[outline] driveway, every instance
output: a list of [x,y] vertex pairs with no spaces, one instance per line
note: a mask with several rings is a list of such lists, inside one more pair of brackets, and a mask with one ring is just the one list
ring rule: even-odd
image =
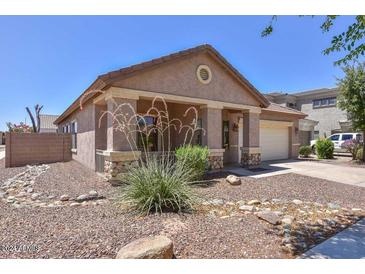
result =
[[361,168],[344,166],[322,163],[315,161],[286,160],[285,160],[281,161],[263,162],[261,166],[263,168],[256,171],[250,171],[240,168],[230,168],[229,171],[242,176],[247,176],[255,178],[259,178],[288,173],[294,173],[313,177],[357,186],[365,187],[365,168]]

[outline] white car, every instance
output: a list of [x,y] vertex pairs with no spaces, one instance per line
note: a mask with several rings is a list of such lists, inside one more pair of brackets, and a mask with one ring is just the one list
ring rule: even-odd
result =
[[[337,133],[328,137],[327,139],[331,140],[334,144],[334,150],[338,152],[345,152],[347,151],[340,146],[345,142],[345,141],[355,139],[361,141],[363,140],[362,134],[360,133]],[[310,145],[312,149],[313,153],[315,150],[315,145],[317,140],[312,140],[310,143]]]

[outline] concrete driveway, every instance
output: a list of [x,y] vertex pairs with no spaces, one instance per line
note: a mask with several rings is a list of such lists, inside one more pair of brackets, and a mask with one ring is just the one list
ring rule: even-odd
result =
[[281,174],[292,173],[338,182],[358,186],[365,187],[365,168],[351,167],[331,164],[323,163],[316,161],[285,160],[281,161],[264,162],[260,165],[263,168],[252,172],[245,169],[236,167],[234,168],[227,168],[227,170],[241,176],[247,176],[257,178],[272,176]]

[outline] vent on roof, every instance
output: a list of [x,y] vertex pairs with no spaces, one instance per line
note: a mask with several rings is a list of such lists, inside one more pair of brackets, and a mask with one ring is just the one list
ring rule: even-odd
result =
[[204,84],[208,84],[211,80],[212,77],[211,72],[209,67],[205,65],[200,65],[197,70],[197,77],[200,82]]

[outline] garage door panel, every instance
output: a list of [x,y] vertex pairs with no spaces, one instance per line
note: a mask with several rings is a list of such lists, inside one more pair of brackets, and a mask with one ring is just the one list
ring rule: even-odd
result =
[[260,127],[260,137],[261,157],[262,161],[272,160],[287,159],[289,151],[289,134],[288,127],[277,127],[279,128],[271,127]]

